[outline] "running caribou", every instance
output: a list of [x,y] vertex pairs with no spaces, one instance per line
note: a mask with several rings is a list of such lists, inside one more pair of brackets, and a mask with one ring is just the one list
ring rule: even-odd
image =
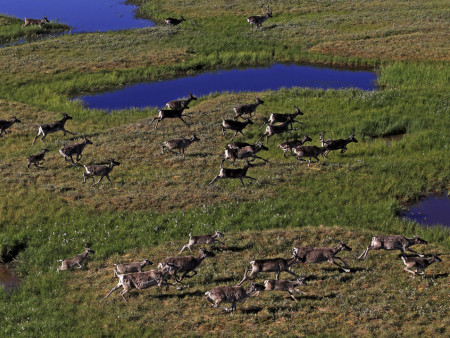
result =
[[164,150],[166,147],[169,151],[173,151],[173,149],[178,149],[179,153],[177,154],[182,154],[184,159],[185,155],[185,152],[184,154],[185,149],[191,145],[194,142],[200,141],[200,139],[194,134],[189,138],[180,138],[167,141],[164,142],[161,151],[162,154],[164,154]]
[[253,167],[255,165],[253,165],[247,161],[247,162],[243,168],[229,169],[231,168],[223,168],[221,163],[220,169],[220,173],[208,184],[211,186],[219,179],[240,179],[242,186],[246,187],[243,181],[243,178],[247,178],[256,181],[256,179],[247,175],[247,172],[249,167]]
[[[344,251],[352,251],[352,249],[346,245],[341,240],[340,244],[333,248],[323,247],[305,247],[295,248],[294,250],[296,254],[303,263],[315,263],[328,262],[337,266],[346,272],[350,272],[350,269],[347,269],[348,265],[342,258],[336,256],[339,252]],[[340,265],[334,259],[338,259],[344,263],[344,266]]]
[[37,154],[32,155],[28,157],[27,156],[27,160],[28,166],[27,164],[28,169],[30,169],[30,165],[33,164],[40,169],[39,164],[41,164],[46,160],[44,159],[46,152],[50,151],[47,149],[42,149],[42,152]]
[[286,141],[278,145],[279,148],[283,150],[283,153],[284,157],[288,157],[285,154],[289,152],[292,156],[292,153],[293,149],[301,146],[305,143],[313,140],[305,134],[302,140],[298,140],[298,139]]
[[252,30],[254,25],[257,27],[255,28],[260,28],[262,27],[262,23],[267,20],[267,19],[272,17],[272,9],[269,8],[269,5],[267,5],[265,13],[262,9],[264,15],[260,15],[252,16],[248,17],[247,20],[250,24]]
[[0,136],[3,137],[3,133],[7,134],[7,129],[11,127],[14,123],[21,123],[21,120],[17,119],[16,116],[13,116],[10,121],[6,120],[0,120]]
[[180,109],[188,109],[189,107],[188,108],[189,103],[193,100],[197,100],[197,99],[190,91],[189,94],[189,98],[187,99],[182,99],[169,101],[166,105],[169,109],[175,110]]
[[[437,255],[433,255],[430,257],[406,257],[402,252],[401,257],[405,266],[404,270],[414,275],[419,274],[417,273],[424,274],[425,274],[425,269],[433,263],[436,262],[442,262],[442,261]],[[416,270],[411,270],[414,269]]]
[[47,135],[51,133],[55,133],[59,131],[63,131],[65,136],[67,132],[68,133],[72,135],[76,134],[69,131],[65,129],[65,124],[67,121],[72,119],[72,117],[65,113],[63,113],[63,117],[61,120],[51,123],[47,124],[39,125],[39,128],[37,136],[33,140],[32,144],[34,144],[37,138],[41,135],[42,135],[41,139],[42,143],[44,143],[43,141]]
[[101,181],[106,175],[106,177],[110,183],[111,181],[109,175],[109,174],[115,166],[119,166],[120,162],[115,161],[114,159],[110,159],[109,164],[110,165],[88,165],[90,166],[83,165],[85,169],[86,173],[83,173],[83,183],[86,183],[86,178],[92,178],[94,181],[94,176],[100,176],[100,179],[95,183],[91,186],[94,186],[101,182]]
[[[370,250],[378,250],[382,249],[389,250],[399,250],[403,253],[409,251],[417,254],[417,252],[409,248],[410,246],[418,244],[429,244],[424,240],[417,235],[410,239],[407,238],[401,235],[380,235],[378,236],[374,236],[370,245],[366,249],[358,258],[359,259],[365,260]],[[424,256],[419,254],[420,258]]]
[[90,140],[85,137],[84,137],[82,142],[71,144],[65,146],[59,150],[59,152],[64,158],[67,162],[70,158],[70,160],[74,165],[76,164],[74,161],[73,156],[76,155],[76,161],[78,162],[80,161],[82,157],[82,153],[86,145],[90,144],[92,145],[93,144]]
[[256,99],[255,103],[251,104],[245,104],[234,107],[233,109],[236,115],[235,115],[234,119],[238,119],[236,118],[243,116],[241,115],[248,114],[250,118],[251,116],[252,118],[252,114],[256,112],[255,111],[258,105],[263,104],[264,104],[264,100],[263,102],[259,97],[256,97]]
[[192,236],[191,232],[189,235],[189,240],[188,244],[184,245],[179,253],[180,254],[187,248],[192,252],[191,248],[193,245],[200,244],[207,244],[213,246],[211,247],[215,247],[215,243],[217,242],[223,245],[225,244],[221,241],[217,239],[219,238],[223,238],[224,234],[217,230],[216,230],[214,234],[213,234],[194,236]]
[[57,260],[61,262],[62,262],[60,267],[58,269],[57,267],[57,272],[65,270],[71,269],[76,266],[80,269],[82,269],[82,265],[81,265],[86,259],[89,254],[94,254],[95,252],[89,248],[86,248],[84,252],[75,256],[72,258],[64,260]]
[[284,271],[289,273],[299,279],[298,275],[291,271],[292,266],[303,261],[297,254],[297,248],[294,248],[292,257],[288,259],[281,258],[263,259],[251,261],[250,263],[252,270],[247,276],[248,271],[248,267],[246,267],[243,279],[237,284],[240,285],[245,281],[251,277],[261,272],[276,272],[276,280],[279,280],[280,273]]
[[[207,300],[212,303],[212,307],[221,309],[227,312],[231,312],[236,310],[236,303],[243,301],[254,294],[258,294],[260,291],[264,291],[264,286],[251,282],[250,288],[245,289],[240,286],[222,286],[216,287],[205,293]],[[221,302],[231,303],[231,308],[219,307]]]

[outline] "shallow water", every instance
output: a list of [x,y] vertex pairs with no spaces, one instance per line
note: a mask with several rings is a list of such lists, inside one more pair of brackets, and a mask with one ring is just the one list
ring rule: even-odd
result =
[[376,73],[368,71],[354,71],[299,65],[274,64],[268,67],[226,70],[203,73],[198,75],[163,81],[133,85],[113,91],[78,97],[90,108],[110,110],[116,110],[134,107],[140,108],[145,107],[161,107],[171,100],[187,96],[190,91],[197,97],[207,95],[211,93],[228,91],[232,92],[277,90],[281,88],[302,87],[329,89],[357,88],[364,90],[374,90],[376,83]]
[[0,0],[0,13],[16,17],[22,19],[26,17],[31,18],[39,19],[45,16],[51,21],[54,21],[68,25],[72,27],[72,33],[91,32],[117,30],[148,27],[154,26],[153,22],[135,17],[134,12],[137,7],[133,5],[126,5],[125,1],[115,0],[78,0],[74,1],[60,0]]
[[18,286],[19,282],[19,278],[13,274],[11,270],[6,267],[8,266],[1,264],[0,265],[0,285],[6,289],[6,290],[10,290],[14,289]]
[[442,225],[448,227],[450,226],[450,200],[447,191],[442,194],[438,195],[431,195],[425,198],[423,198],[417,203],[410,206],[409,210],[406,211],[403,216],[420,224],[429,226],[436,225]]

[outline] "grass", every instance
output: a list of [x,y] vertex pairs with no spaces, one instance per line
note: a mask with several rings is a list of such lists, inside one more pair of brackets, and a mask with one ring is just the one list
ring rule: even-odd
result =
[[54,34],[61,33],[70,29],[67,25],[54,23],[46,23],[41,27],[35,26],[25,27],[27,28],[22,27],[23,23],[23,20],[6,16],[0,14],[0,45],[11,43],[15,41],[20,39],[24,39],[28,41],[32,41],[36,40],[40,37],[50,34]]
[[[0,120],[15,115],[21,119],[0,142],[0,241],[2,257],[6,260],[22,250],[11,264],[21,279],[20,288],[10,294],[0,290],[0,325],[3,335],[73,335],[73,323],[85,323],[76,327],[78,335],[167,334],[167,322],[175,334],[294,334],[445,335],[448,324],[448,303],[445,286],[448,282],[448,261],[432,266],[426,278],[409,278],[395,253],[372,252],[367,261],[351,263],[362,270],[348,275],[317,266],[297,268],[312,277],[306,290],[314,296],[302,298],[298,305],[281,294],[264,294],[243,304],[233,318],[209,308],[202,293],[219,284],[233,284],[240,278],[246,262],[257,257],[288,256],[293,245],[334,245],[342,237],[356,252],[343,258],[358,255],[374,234],[418,234],[431,243],[422,252],[447,252],[450,245],[448,228],[424,228],[398,216],[409,201],[429,192],[449,190],[448,131],[448,34],[444,28],[450,6],[442,1],[382,2],[378,1],[324,2],[313,1],[273,3],[274,17],[266,21],[262,30],[251,31],[244,17],[261,11],[252,1],[195,3],[174,1],[135,2],[140,5],[139,15],[161,22],[165,17],[182,15],[189,20],[176,27],[161,26],[125,31],[68,35],[0,49]],[[110,112],[86,109],[77,101],[68,100],[72,95],[123,86],[134,82],[165,79],[219,68],[269,64],[273,62],[302,62],[351,67],[369,67],[378,71],[379,91],[287,89],[257,93],[214,93],[191,104],[189,129],[179,121],[164,120],[156,130],[149,123],[156,113],[156,109],[135,109]],[[178,251],[190,232],[197,235],[217,229],[226,232],[228,245],[243,250],[219,252],[217,260],[203,266],[191,289],[165,293],[154,290],[130,293],[130,304],[124,306],[116,294],[104,303],[99,301],[114,284],[108,268],[115,261],[142,259],[145,255],[155,262]],[[270,151],[260,154],[271,162],[249,169],[250,176],[258,178],[243,189],[238,181],[220,180],[211,188],[207,185],[217,174],[223,150],[231,135],[221,136],[220,123],[223,116],[231,117],[234,105],[252,101],[259,95],[266,103],[258,107],[255,123],[239,141],[256,141],[262,133],[258,128],[271,112],[292,112],[294,104],[303,110],[302,126],[290,136],[277,136],[269,141]],[[334,153],[309,167],[299,164],[294,158],[284,159],[276,145],[289,138],[311,135],[316,146],[321,130],[327,138],[345,138],[353,132],[360,142],[350,144],[346,154]],[[104,182],[95,187],[82,184],[82,168],[69,165],[57,151],[65,144],[78,141],[85,134],[95,143],[84,150],[83,164],[99,163],[113,157],[123,163],[111,173],[112,184]],[[44,146],[50,150],[43,168],[27,170],[25,157],[40,151],[42,142],[31,146],[38,124],[58,120],[62,111],[74,117],[67,124],[68,130],[77,132],[77,136],[50,134]],[[86,244],[97,251],[87,270],[55,275],[57,260],[78,254]],[[188,136],[195,132],[201,140],[187,149],[185,161],[178,155],[159,153],[163,140]],[[2,16],[0,35],[13,37],[20,22]],[[386,137],[402,135],[386,143]]]
[[[216,335],[224,332],[251,336],[268,334],[306,336],[320,333],[326,335],[447,335],[449,322],[447,302],[448,260],[430,266],[425,276],[412,277],[406,272],[397,252],[371,251],[366,261],[356,261],[356,257],[366,248],[375,232],[337,227],[318,226],[280,230],[231,232],[226,234],[224,250],[216,251],[216,257],[206,259],[198,269],[198,275],[186,281],[192,286],[179,291],[171,287],[168,292],[155,288],[129,292],[126,296],[129,302],[125,303],[116,291],[107,299],[102,299],[117,282],[112,276],[112,263],[122,261],[126,262],[147,257],[155,263],[177,253],[187,240],[167,241],[162,245],[132,250],[125,255],[114,254],[103,260],[94,259],[88,263],[89,269],[55,274],[56,263],[51,268],[52,274],[44,280],[40,276],[31,283],[25,282],[20,289],[12,294],[8,302],[19,302],[23,305],[20,314],[11,311],[6,315],[13,320],[1,327],[4,335],[20,333],[33,336],[48,332],[64,332],[68,318],[90,318],[79,326],[75,323],[79,335],[115,335],[125,332],[130,335],[150,334],[167,335],[167,327],[170,327],[170,335]],[[329,263],[294,266],[293,271],[307,278],[307,286],[299,288],[308,294],[296,296],[300,301],[296,304],[286,292],[264,292],[238,305],[238,310],[232,315],[211,308],[204,296],[205,292],[218,285],[234,285],[242,278],[245,266],[255,258],[289,256],[293,246],[334,246],[342,238],[354,251],[338,254],[350,264],[353,272],[345,273]],[[445,250],[439,244],[414,247],[419,252],[437,253]],[[264,279],[274,278],[273,273],[262,273],[254,279],[261,284]],[[37,304],[44,299],[47,311]],[[64,291],[57,287],[61,284],[66,285]],[[285,272],[280,277],[290,279]],[[39,320],[52,317],[51,321]]]

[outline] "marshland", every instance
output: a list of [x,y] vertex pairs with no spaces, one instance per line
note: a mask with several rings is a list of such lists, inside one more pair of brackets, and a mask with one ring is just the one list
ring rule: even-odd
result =
[[[421,196],[449,191],[449,42],[448,26],[450,7],[446,1],[271,1],[267,2],[211,0],[207,2],[134,0],[135,15],[149,23],[143,28],[58,34],[77,26],[76,21],[60,21],[44,9],[35,19],[46,16],[51,23],[22,27],[27,13],[0,15],[0,120],[10,121],[14,115],[22,122],[12,124],[0,138],[0,237],[3,286],[0,290],[0,331],[3,336],[118,335],[378,335],[449,336],[449,229],[440,224],[428,228],[401,215]],[[140,84],[175,80],[210,72],[276,65],[293,64],[344,70],[369,71],[377,74],[376,89],[322,89],[294,86],[258,91],[215,90],[201,95],[191,88],[184,93],[174,93],[171,99],[197,97],[183,113],[188,126],[176,118],[149,125],[163,105],[130,106],[124,109],[90,109],[79,97]],[[351,267],[348,273],[330,264],[298,263],[291,270],[304,277],[307,285],[299,288],[307,295],[297,294],[297,303],[287,293],[266,291],[239,304],[232,315],[211,307],[203,294],[215,287],[238,285],[251,260],[292,256],[293,247],[334,247],[342,241],[353,249],[339,254]],[[200,247],[215,252],[198,267],[198,275],[186,280],[190,288],[154,288],[128,291],[126,304],[117,292],[103,299],[119,280],[113,276],[114,264],[151,260],[153,269],[166,258],[176,256],[192,235],[213,234],[216,229],[225,234],[223,246],[197,245],[181,254],[198,256]],[[247,173],[257,180],[220,180],[208,186],[219,173],[225,149],[233,134],[221,131],[222,119],[233,119],[235,106],[254,103],[257,96],[263,100],[249,119],[253,121],[233,141],[256,143],[265,131],[261,127],[272,113],[294,113],[297,106],[303,113],[291,132],[272,136],[265,145],[270,149],[257,154],[268,161],[255,160]],[[365,261],[356,259],[376,235],[418,235],[429,243],[412,247],[423,255],[440,254],[442,262],[431,265],[422,276],[406,273],[398,251],[372,250]],[[352,134],[359,142],[347,144],[347,152],[333,151],[308,166],[292,156],[285,158],[278,144],[307,135],[313,140],[305,144],[319,147],[321,131],[326,139],[347,139]],[[112,158],[118,163],[99,184],[83,183],[84,165],[109,166]],[[62,120],[64,113],[71,117],[64,127],[75,135],[54,132],[31,145],[41,126]],[[63,158],[59,149],[83,141],[84,136],[90,140],[77,166]],[[87,246],[94,251],[80,269],[57,272],[60,261],[82,253]],[[165,141],[196,135],[200,139],[178,154],[160,150]],[[251,28],[246,18],[263,14],[268,3],[272,12],[259,28]],[[27,168],[27,157],[48,149],[43,163]],[[260,273],[253,281],[262,284],[265,279],[275,278],[274,273]],[[186,18],[179,25],[166,25],[164,18]],[[243,168],[245,160],[236,160],[236,167],[226,160],[224,168]],[[281,279],[294,278],[282,272]]]

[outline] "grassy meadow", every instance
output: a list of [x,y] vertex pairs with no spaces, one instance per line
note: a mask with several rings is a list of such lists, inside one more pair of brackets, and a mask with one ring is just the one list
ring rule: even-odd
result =
[[[406,273],[397,252],[373,251],[364,263],[355,260],[375,234],[419,235],[431,244],[414,248],[421,253],[449,253],[450,244],[449,229],[422,227],[399,216],[409,202],[429,193],[449,190],[449,64],[448,23],[450,6],[445,1],[354,1],[350,2],[270,1],[274,16],[265,22],[262,30],[251,30],[245,17],[262,12],[255,2],[214,0],[207,2],[133,0],[139,7],[138,15],[160,23],[156,27],[123,31],[65,35],[0,49],[0,120],[16,115],[23,123],[15,124],[0,141],[0,253],[19,276],[21,285],[11,293],[0,289],[0,335],[53,336],[151,335],[398,335],[448,335],[449,294],[448,255],[442,255],[443,263],[430,266],[426,276],[413,278]],[[186,126],[179,120],[163,120],[157,129],[148,125],[158,111],[153,107],[115,111],[89,110],[71,96],[147,81],[162,80],[221,68],[268,65],[274,62],[290,62],[376,70],[379,90],[370,92],[353,89],[339,90],[286,89],[254,93],[214,93],[191,103]],[[289,256],[293,245],[335,246],[342,238],[354,251],[339,254],[355,269],[346,275],[330,265],[298,266],[293,270],[308,277],[307,296],[299,296],[298,304],[282,293],[264,293],[241,304],[233,316],[211,308],[202,294],[216,285],[236,285],[250,259]],[[226,233],[226,248],[204,262],[187,289],[131,291],[126,305],[116,291],[108,300],[101,299],[118,281],[112,277],[112,263],[149,259],[156,263],[177,253],[190,234],[210,233],[216,229]],[[253,101],[259,95],[266,103],[258,107],[254,123],[236,141],[255,142],[262,136],[261,123],[273,112],[292,113],[297,105],[304,113],[294,133],[269,139],[269,151],[258,154],[270,161],[266,163],[257,160],[248,173],[258,181],[247,180],[245,189],[235,180],[219,180],[212,188],[207,185],[218,173],[223,150],[233,134],[221,135],[220,120],[234,116],[233,106]],[[327,138],[346,138],[353,132],[359,143],[350,143],[346,153],[335,152],[308,167],[292,157],[285,159],[277,145],[285,140],[309,135],[317,146],[321,130]],[[84,150],[82,164],[101,163],[112,157],[122,163],[111,172],[112,184],[104,180],[98,185],[83,184],[83,167],[69,165],[57,151],[64,145],[80,140],[85,135],[94,143]],[[80,254],[86,245],[96,251],[85,270],[56,274],[57,260]],[[73,117],[65,126],[76,135],[49,134],[44,145],[38,140],[32,145],[39,124],[59,120],[63,111]],[[161,154],[161,144],[168,139],[191,136],[194,132],[201,140],[186,150],[186,158],[171,153]],[[22,38],[19,20],[0,16],[0,43]],[[44,147],[50,149],[42,168],[26,168],[26,157],[39,152]],[[164,17],[182,15],[188,20],[173,28],[162,24]],[[256,278],[260,282],[273,276],[264,274]]]

